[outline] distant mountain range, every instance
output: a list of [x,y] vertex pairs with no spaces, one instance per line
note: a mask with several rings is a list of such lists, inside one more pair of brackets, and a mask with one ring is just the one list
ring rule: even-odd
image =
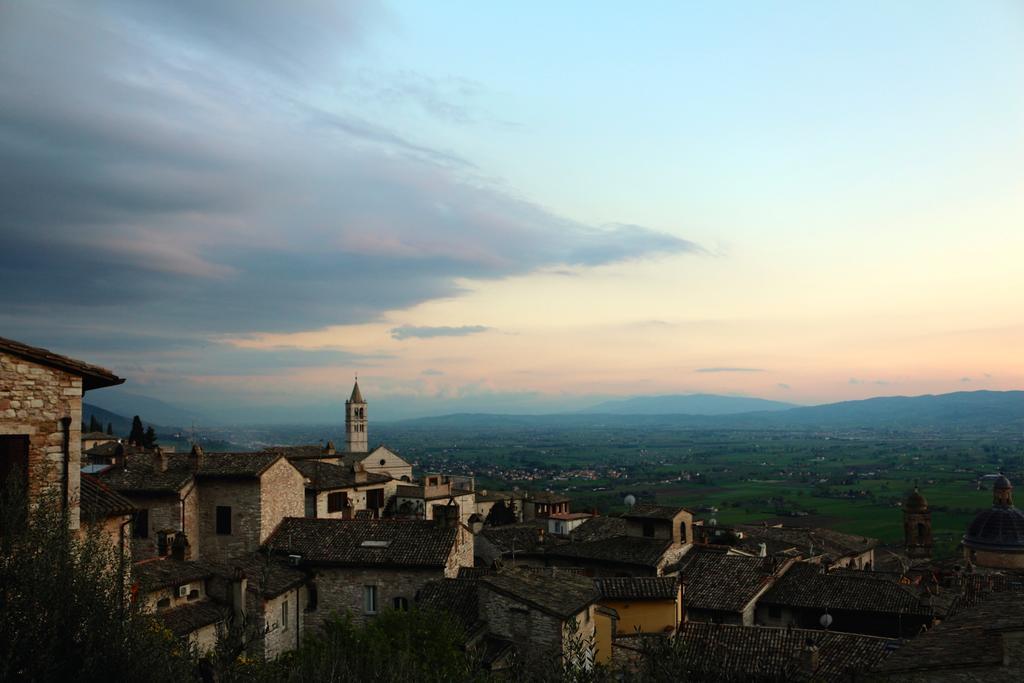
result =
[[[393,424],[411,427],[499,427],[503,428],[548,427],[608,427],[613,426],[739,429],[802,429],[825,430],[875,429],[891,431],[1024,431],[1024,391],[976,391],[911,397],[883,397],[814,406],[781,408],[776,402],[765,401],[772,409],[724,414],[640,413],[623,410],[526,416],[520,415],[458,414],[402,421]],[[633,407],[667,405],[658,401],[632,403],[628,400],[608,402],[594,407],[609,406],[616,408],[628,403]]]
[[[153,424],[162,425],[167,429],[186,429],[194,422],[206,425],[206,420],[199,413],[187,410],[158,399],[126,392],[114,388],[89,393],[83,407],[84,418],[88,423],[90,410],[105,411],[127,419],[130,427],[131,418],[138,414],[146,425]],[[106,421],[97,414],[97,418],[106,423]],[[118,425],[114,422],[115,431]]]
[[604,402],[578,412],[591,414],[595,413],[612,414],[649,415],[679,414],[696,415],[721,415],[763,411],[775,411],[795,408],[795,404],[757,398],[715,395],[710,394],[643,396]]

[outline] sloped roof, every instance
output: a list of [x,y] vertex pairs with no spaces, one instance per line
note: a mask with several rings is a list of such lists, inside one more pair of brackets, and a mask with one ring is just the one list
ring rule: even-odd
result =
[[735,612],[741,612],[775,576],[776,563],[771,559],[731,555],[721,550],[695,547],[682,558],[679,568],[679,577],[686,588],[686,604],[688,608]]
[[348,402],[353,403],[364,403],[359,386],[357,379],[354,383],[353,389],[350,398]]
[[648,567],[656,567],[673,544],[670,539],[662,539],[628,536],[618,536],[586,542],[565,544],[549,549],[548,554],[558,557],[610,562]]
[[585,542],[626,535],[627,525],[625,519],[618,517],[597,516],[586,521],[571,531],[570,536],[575,542]]
[[217,575],[228,578],[234,577],[236,569],[241,570],[248,582],[248,590],[262,595],[267,598],[273,598],[306,583],[307,577],[304,571],[289,564],[288,559],[277,555],[270,555],[260,552],[234,557],[224,562],[209,562],[205,563]]
[[882,664],[878,672],[885,675],[919,673],[927,679],[927,671],[948,672],[952,676],[957,669],[985,667],[1002,667],[1004,654],[1003,631],[1024,631],[1024,594],[1016,593],[992,596],[987,600],[951,617],[903,645]]
[[750,548],[761,542],[783,545],[789,545],[797,549],[806,556],[824,554],[828,555],[834,559],[850,555],[863,553],[878,546],[879,540],[874,538],[844,533],[824,528],[810,528],[748,524],[742,524],[735,527],[737,531],[742,531],[746,538],[741,543]]
[[357,566],[444,567],[457,540],[457,529],[444,527],[433,521],[409,520],[350,520],[288,517],[284,519],[264,545],[274,551],[301,555],[303,563],[324,565]]
[[577,614],[598,599],[598,594],[591,579],[571,573],[548,574],[515,570],[508,570],[483,576],[478,579],[481,584],[494,591],[553,616],[563,619]]
[[180,585],[208,578],[214,575],[214,570],[210,564],[197,561],[181,561],[168,558],[160,558],[137,563],[133,567],[133,574],[145,590],[151,591],[172,586]]
[[308,481],[305,488],[317,491],[323,491],[386,483],[392,479],[388,475],[366,472],[365,481],[356,481],[356,474],[349,468],[326,462],[321,459],[289,459],[289,461]]
[[641,600],[673,600],[678,596],[679,588],[679,577],[671,577],[633,577],[599,578],[594,579],[595,586],[603,599]]
[[91,475],[82,473],[81,477],[80,496],[81,516],[84,521],[98,520],[132,513],[134,508],[131,502]]
[[146,492],[161,493],[178,492],[194,478],[224,478],[233,479],[257,478],[284,456],[279,453],[204,453],[199,470],[192,470],[190,455],[186,453],[166,453],[167,469],[163,472],[153,466],[154,455],[150,452],[136,450],[125,447],[124,463],[112,467],[101,474],[101,481],[115,490],[123,492]]
[[157,612],[156,616],[169,630],[177,636],[183,636],[203,627],[221,622],[227,618],[230,609],[226,606],[209,600],[204,600]]
[[462,578],[452,579],[447,578],[428,582],[420,590],[417,596],[417,603],[424,607],[450,613],[462,627],[467,635],[477,630],[482,624],[479,613],[478,587],[475,580]]
[[564,541],[545,533],[547,526],[546,520],[535,520],[526,522],[499,526],[485,526],[481,532],[481,536],[485,538],[503,553],[518,552],[537,552]]
[[8,338],[0,337],[0,351],[29,361],[37,364],[55,368],[81,377],[83,381],[83,391],[122,384],[125,380],[113,374],[110,370],[75,359],[55,353],[47,349],[31,346]]
[[802,608],[863,611],[897,614],[931,615],[931,610],[921,604],[920,600],[910,591],[886,577],[871,578],[870,572],[860,572],[863,576],[850,576],[852,572],[836,573],[823,571],[820,565],[800,562],[793,565],[760,600],[761,604],[779,605]]
[[679,506],[667,506],[648,504],[639,504],[634,506],[631,510],[623,514],[622,517],[627,519],[631,518],[636,519],[651,519],[671,521],[680,513],[687,512],[686,508]]
[[[683,670],[679,672],[680,679],[707,680],[772,680],[783,681],[796,680],[835,681],[852,679],[852,674],[866,672],[879,664],[892,649],[892,640],[877,637],[825,631],[717,624],[705,622],[687,622],[680,625],[677,638],[685,645],[680,650]],[[803,670],[800,665],[800,654],[812,642],[818,649],[818,668],[812,672]],[[635,647],[641,636],[616,639],[616,647]]]

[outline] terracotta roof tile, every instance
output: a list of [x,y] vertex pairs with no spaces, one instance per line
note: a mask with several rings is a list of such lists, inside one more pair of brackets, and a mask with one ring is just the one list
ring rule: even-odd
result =
[[80,498],[81,516],[84,521],[96,521],[110,517],[133,513],[134,508],[131,502],[94,477],[83,473],[81,477]]
[[209,600],[205,600],[158,612],[155,617],[177,636],[183,636],[203,627],[223,621],[227,618],[229,611],[228,607]]
[[761,604],[805,608],[863,611],[900,614],[931,615],[931,609],[922,605],[920,601],[913,593],[887,577],[872,578],[871,572],[859,572],[862,576],[851,576],[852,572],[837,573],[824,571],[820,565],[800,562],[793,565],[760,600]]
[[723,551],[695,547],[682,558],[679,568],[679,576],[686,589],[685,603],[688,608],[735,612],[742,611],[774,578],[776,567],[771,560],[728,554]]
[[83,391],[122,384],[125,380],[117,376],[107,369],[65,356],[53,352],[43,348],[35,347],[10,339],[0,337],[0,351],[38,364],[56,368],[81,377],[83,381]]
[[678,597],[679,587],[678,577],[618,577],[616,578],[600,578],[594,579],[594,583],[602,598],[611,599],[638,600],[670,600]]
[[555,573],[549,574],[517,570],[507,570],[498,573],[486,575],[478,579],[481,584],[494,591],[559,618],[565,618],[579,613],[598,599],[598,594],[591,579],[571,573]]

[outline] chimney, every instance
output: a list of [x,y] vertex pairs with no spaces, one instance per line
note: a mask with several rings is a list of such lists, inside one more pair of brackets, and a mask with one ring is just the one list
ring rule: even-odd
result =
[[460,521],[460,510],[458,506],[454,501],[450,499],[447,505],[441,506],[434,506],[435,521],[440,528],[458,528]]
[[159,472],[166,472],[168,465],[168,457],[159,446],[155,446],[152,455],[153,470]]
[[799,667],[801,671],[812,677],[818,670],[820,665],[820,653],[818,648],[811,639],[808,639],[799,654]]
[[190,465],[192,469],[197,471],[203,466],[204,458],[204,454],[203,450],[199,444],[194,444],[190,453]]
[[758,548],[759,548],[758,553],[758,557],[763,558],[767,558],[767,547],[766,543],[759,543]]
[[230,598],[234,616],[241,624],[245,614],[245,601],[247,589],[247,579],[243,571],[240,567],[236,567],[234,571],[234,576],[230,586],[231,593]]
[[353,468],[355,476],[355,483],[365,483],[367,480],[367,473],[365,467],[362,462],[358,461],[354,463]]
[[189,543],[184,532],[175,532],[171,547],[171,559],[178,561],[184,561],[190,558],[189,547]]

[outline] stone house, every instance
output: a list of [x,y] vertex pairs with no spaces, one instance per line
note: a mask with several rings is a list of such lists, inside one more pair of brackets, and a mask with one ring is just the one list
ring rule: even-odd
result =
[[196,446],[188,458],[197,478],[199,490],[198,521],[200,543],[203,559],[222,560],[255,552],[265,543],[284,518],[304,515],[304,477],[285,457],[274,453],[217,453],[205,454]]
[[497,504],[504,508],[502,516],[508,519],[498,523],[523,523],[523,510],[525,493],[518,491],[499,491],[482,489],[475,491],[476,512],[488,523],[492,521],[488,519],[492,511]]
[[81,528],[87,532],[94,531],[99,533],[109,544],[117,549],[117,556],[124,558],[127,562],[131,562],[131,523],[135,511],[131,501],[115,492],[93,476],[82,473],[80,481],[80,490]]
[[367,472],[358,465],[355,469],[332,463],[322,458],[289,458],[289,462],[301,473],[305,480],[305,517],[351,519],[359,510],[368,510],[374,518],[382,518],[386,507],[395,495],[397,484],[390,476]]
[[772,557],[762,558],[733,553],[723,547],[695,546],[682,559],[678,566],[678,577],[687,590],[684,611],[686,620],[749,626],[755,625],[755,611],[759,600],[793,564],[792,560],[780,561]]
[[83,452],[93,448],[99,445],[111,443],[120,443],[120,439],[113,435],[109,435],[103,432],[89,432],[81,434],[81,448]]
[[96,477],[106,486],[127,498],[135,509],[132,527],[132,554],[135,561],[170,555],[173,544],[177,542],[183,544],[183,558],[188,559],[200,558],[202,549],[199,528],[199,496],[193,469],[183,456],[167,454],[159,450],[149,452],[120,444],[120,455],[116,457],[114,465],[99,473]]
[[130,500],[136,509],[133,531],[133,552],[136,559],[169,555],[175,542],[185,546],[184,557],[192,559],[224,560],[256,551],[285,516],[301,515],[304,510],[304,478],[280,453],[205,453],[197,446],[188,454],[163,453],[159,448],[148,452],[125,447],[123,460],[99,474],[101,481]]
[[616,634],[653,633],[670,633],[675,631],[683,621],[683,587],[677,577],[622,577],[618,578],[599,578],[593,580],[599,595],[599,605],[615,611],[617,615]]
[[458,506],[459,519],[462,524],[469,524],[470,519],[477,511],[475,493],[470,490],[456,488],[451,480],[438,473],[424,476],[423,485],[400,484],[397,486],[394,512],[396,516],[433,520],[438,510],[443,510],[450,506]]
[[585,665],[608,662],[612,656],[613,614],[598,607],[599,596],[590,579],[571,572],[542,572],[519,570],[507,570],[479,577],[479,613],[490,634],[511,641],[522,655],[532,659],[552,657],[551,666],[557,666],[560,658],[573,657]]
[[[244,618],[249,653],[269,660],[300,646],[307,616],[311,608],[310,595],[306,585],[307,577],[304,571],[290,564],[288,558],[259,552],[218,563],[209,563],[215,573],[210,581],[209,590],[221,603],[235,605],[241,595],[245,596]],[[236,625],[239,614],[234,615]]]
[[[621,518],[622,528],[616,535],[598,537],[591,540],[554,546],[545,552],[545,561],[550,566],[563,566],[582,567],[593,576],[662,576],[672,566],[676,564],[692,543],[692,516],[685,508],[660,506],[638,506]],[[589,526],[588,522],[581,525],[577,532]]]
[[0,337],[0,493],[15,486],[30,503],[50,494],[67,510],[70,528],[77,529],[80,525],[80,494],[82,397],[86,391],[122,384],[123,380],[108,370],[43,349]]
[[424,584],[435,579],[456,577],[461,566],[473,566],[473,535],[458,522],[453,510],[448,516],[435,521],[409,520],[358,520],[295,518],[286,518],[266,543],[274,552],[288,556],[310,575],[309,591],[316,596],[310,600],[316,607],[306,615],[306,622],[311,628],[323,624],[331,615],[349,613],[358,624],[387,609],[407,609]]
[[214,571],[204,563],[159,558],[136,564],[133,569],[136,581],[132,589],[145,610],[155,612],[158,619],[177,637],[193,646],[201,653],[208,653],[216,646],[218,630],[227,625],[232,614],[231,606],[212,598],[208,590],[210,581],[214,578]]
[[[841,569],[827,571],[825,567],[812,563],[800,562],[795,564],[760,597],[756,608],[755,621],[761,625],[815,629],[826,627],[831,630],[885,637],[913,637],[933,623],[933,612],[930,606],[921,602],[917,589],[902,585],[888,577],[871,572]],[[826,614],[830,618],[827,625],[820,621]]]
[[359,463],[365,471],[369,473],[388,476],[400,482],[413,482],[413,468],[411,464],[382,444],[368,453],[344,453],[339,460],[342,465],[353,468]]
[[871,569],[875,566],[875,549],[879,543],[878,539],[845,533],[823,528],[788,527],[781,524],[765,524],[738,524],[731,530],[737,538],[736,547],[756,556],[763,552],[781,558],[791,558],[820,563],[830,568]]

